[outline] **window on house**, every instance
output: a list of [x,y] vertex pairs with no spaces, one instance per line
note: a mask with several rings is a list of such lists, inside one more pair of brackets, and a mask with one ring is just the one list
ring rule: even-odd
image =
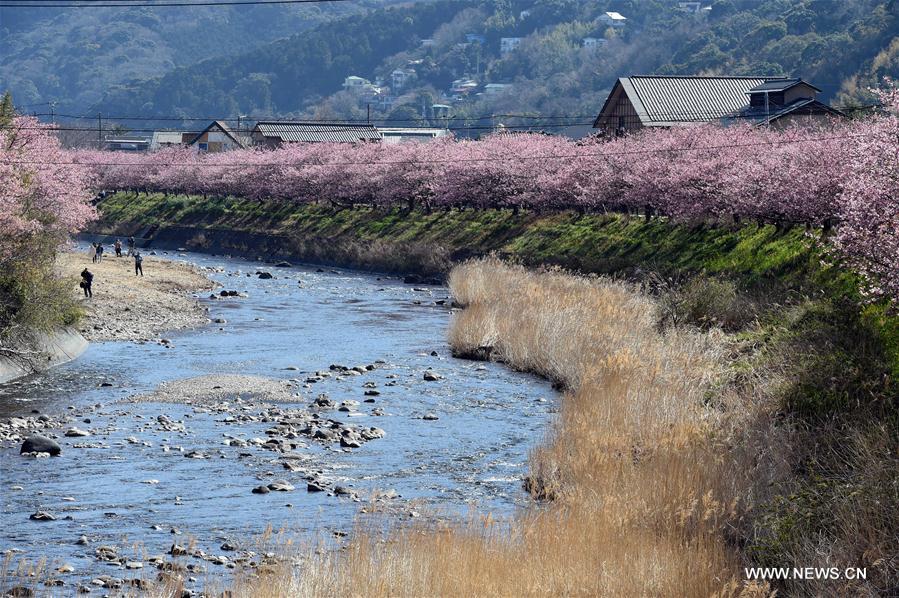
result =
[[199,143],[198,146],[200,151],[208,151],[208,144],[206,143]]

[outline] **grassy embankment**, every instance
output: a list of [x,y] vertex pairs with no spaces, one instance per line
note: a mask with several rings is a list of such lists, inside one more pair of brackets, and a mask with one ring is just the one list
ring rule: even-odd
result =
[[[118,195],[100,205],[106,227],[132,227],[167,223],[279,234],[331,261],[399,270],[424,255],[440,259],[496,252],[529,265],[559,264],[589,272],[624,273],[640,281],[653,299],[612,297],[615,285],[594,297],[580,283],[513,275],[465,291],[473,272],[453,276],[454,293],[471,305],[454,326],[454,343],[464,351],[467,343],[493,345],[511,365],[548,374],[569,388],[557,426],[532,461],[533,488],[564,507],[538,513],[510,533],[465,529],[428,537],[412,531],[391,544],[396,567],[377,557],[385,548],[360,538],[345,561],[319,563],[318,574],[305,577],[304,590],[323,591],[336,575],[388,594],[443,588],[457,594],[468,577],[484,591],[505,594],[521,591],[701,593],[738,575],[742,559],[771,566],[867,566],[869,585],[841,588],[851,593],[890,592],[899,586],[896,537],[899,496],[899,423],[893,379],[899,372],[899,321],[881,304],[862,306],[855,276],[829,261],[820,239],[801,231],[749,225],[738,228],[681,225],[617,216],[540,215],[505,212],[442,212],[429,214],[262,205],[248,202]],[[697,370],[722,373],[709,379],[690,366],[677,375],[668,362],[707,363],[709,352],[696,346],[703,330],[724,330],[718,349],[723,354]],[[551,353],[534,354],[545,338],[520,334],[540,323],[548,330],[567,330]],[[830,582],[796,582],[782,588],[795,594],[830,594],[841,585]],[[656,406],[652,396],[666,397],[669,386],[683,396]],[[600,554],[598,562],[576,558],[578,550]],[[608,552],[600,544],[627,541],[619,552]],[[634,307],[625,313],[608,306],[609,302]],[[597,573],[597,563],[622,576]],[[641,585],[615,586],[619,577]]]

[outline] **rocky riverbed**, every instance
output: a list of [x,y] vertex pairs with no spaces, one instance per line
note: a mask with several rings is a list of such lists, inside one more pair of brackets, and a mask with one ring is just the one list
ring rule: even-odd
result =
[[[363,517],[403,519],[464,515],[472,501],[501,517],[527,500],[521,489],[528,449],[538,440],[552,406],[552,392],[546,382],[491,364],[453,359],[442,337],[451,313],[445,288],[404,284],[398,279],[190,254],[191,266],[231,293],[205,291],[187,300],[198,303],[208,325],[165,335],[166,342],[94,342],[81,360],[0,388],[0,482],[0,546],[15,573],[0,581],[0,591],[19,585],[49,595],[138,593],[148,588],[201,592],[238,571],[277,566],[284,538],[337,547]],[[39,450],[19,454],[27,437],[41,435],[60,447],[58,457]],[[28,568],[43,560],[40,574],[31,578]]]
[[100,263],[93,263],[86,250],[62,252],[58,257],[57,268],[61,274],[74,280],[76,285],[84,268],[94,274],[92,298],[84,298],[82,290],[75,285],[73,291],[81,300],[85,315],[78,330],[89,341],[123,340],[145,342],[158,339],[158,334],[200,326],[207,323],[207,308],[190,294],[214,289],[216,284],[198,268],[188,263],[163,259],[155,255],[145,254],[143,264],[144,276],[135,276],[133,259],[128,257],[117,258],[107,247],[107,254]]

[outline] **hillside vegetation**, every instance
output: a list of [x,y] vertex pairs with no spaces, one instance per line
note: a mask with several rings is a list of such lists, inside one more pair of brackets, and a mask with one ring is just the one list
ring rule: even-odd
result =
[[[453,115],[461,126],[472,117],[492,113],[522,113],[573,117],[565,123],[585,123],[596,111],[617,77],[629,74],[793,75],[806,77],[824,90],[824,97],[845,104],[869,100],[864,87],[882,76],[896,73],[893,38],[899,33],[896,4],[887,0],[862,0],[838,3],[825,0],[718,0],[698,15],[679,10],[676,2],[665,0],[600,0],[592,3],[569,0],[445,0],[431,4],[419,3],[326,23],[310,31],[246,52],[178,68],[161,77],[111,90],[97,107],[106,112],[157,115],[196,113],[227,116],[239,114],[286,114],[336,118],[365,118],[367,105],[341,89],[345,76],[356,75],[372,80],[381,77],[390,86],[390,73],[398,67],[414,73],[403,90],[392,89],[397,104],[382,110],[373,102],[375,118],[408,119],[426,117],[438,124],[430,105],[440,102],[454,80],[468,77],[479,83],[513,83],[514,89],[453,104]],[[609,9],[627,16],[627,25],[621,29],[607,28],[597,18]],[[506,124],[528,124],[557,132],[559,119],[503,119]],[[523,37],[519,49],[504,55],[500,53],[500,37]],[[584,37],[606,38],[608,45],[591,52],[582,47]],[[467,34],[483,35],[483,43],[467,41]],[[434,40],[431,46],[421,46],[421,39]]]

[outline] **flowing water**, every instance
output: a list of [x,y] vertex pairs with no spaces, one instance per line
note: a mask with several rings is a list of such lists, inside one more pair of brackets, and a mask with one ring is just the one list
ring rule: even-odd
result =
[[[529,449],[543,437],[554,394],[546,381],[493,364],[453,359],[444,337],[451,315],[446,287],[410,287],[399,280],[348,271],[266,267],[276,278],[262,281],[253,274],[262,264],[239,259],[182,253],[176,257],[210,270],[210,276],[227,288],[247,292],[247,298],[205,299],[211,318],[224,318],[228,322],[166,335],[172,346],[118,342],[94,343],[80,359],[45,373],[0,387],[0,418],[40,413],[68,415],[73,423],[93,434],[86,438],[57,438],[64,451],[60,457],[37,459],[19,456],[19,443],[0,446],[0,551],[14,555],[14,562],[46,558],[55,568],[64,563],[74,566],[59,594],[74,593],[75,584],[102,574],[127,577],[125,570],[97,558],[97,545],[113,545],[130,559],[143,560],[190,540],[207,554],[220,554],[226,540],[247,551],[269,525],[308,540],[350,530],[371,491],[393,490],[402,497],[391,502],[403,516],[438,513],[463,518],[473,504],[481,512],[507,516],[528,500],[521,487]],[[358,413],[329,412],[327,417],[384,429],[386,436],[350,450],[306,442],[296,450],[305,472],[284,471],[276,454],[259,446],[231,447],[226,438],[262,438],[272,423],[236,421],[219,411],[182,404],[122,401],[133,394],[152,391],[160,382],[212,373],[243,374],[298,381],[299,404],[282,405],[289,409],[308,406],[318,393],[327,393],[333,401],[359,400]],[[361,365],[378,363],[374,370],[341,380],[333,376],[303,389],[305,377],[332,364]],[[352,488],[359,501],[325,492],[307,493],[303,474],[311,471],[331,483]],[[296,491],[253,495],[251,488],[274,478],[292,482]],[[160,414],[184,424],[184,432],[164,431],[154,424]],[[29,515],[40,509],[54,513],[56,521],[31,521]],[[365,382],[379,390],[374,403],[362,403]],[[429,367],[443,376],[439,381],[425,382],[421,376]],[[209,575],[227,567],[202,562]],[[201,451],[206,459],[184,458],[189,451]]]

